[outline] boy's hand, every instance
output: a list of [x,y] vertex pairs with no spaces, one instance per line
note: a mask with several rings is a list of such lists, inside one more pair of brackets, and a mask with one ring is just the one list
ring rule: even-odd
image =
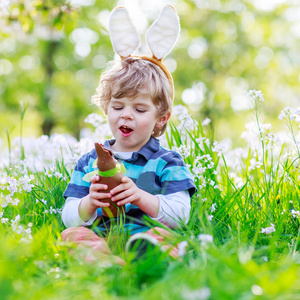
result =
[[98,192],[107,190],[107,185],[101,184],[99,183],[100,177],[101,176],[97,175],[91,178],[91,183],[88,195],[82,198],[79,207],[79,214],[82,220],[86,222],[90,219],[90,218],[94,213],[97,208],[102,207],[109,207],[111,203],[107,202],[103,202],[100,200],[104,199],[111,198],[111,194],[110,193]]
[[131,203],[137,206],[151,217],[157,217],[159,208],[159,199],[155,196],[137,187],[136,185],[129,177],[123,176],[120,182],[123,182],[110,191],[111,197],[111,201],[116,202],[117,206],[128,204],[126,203]]
[[123,176],[120,181],[123,182],[110,191],[111,196],[111,200],[117,204],[118,206],[128,204],[126,203],[131,203],[135,205],[140,201],[143,195],[144,191],[138,188],[135,184],[129,177]]
[[90,205],[97,207],[109,207],[110,205],[110,203],[100,201],[103,199],[111,198],[111,194],[102,192],[108,189],[108,186],[104,184],[99,183],[100,177],[99,175],[96,175],[91,178],[91,185],[89,191],[89,196],[88,194]]

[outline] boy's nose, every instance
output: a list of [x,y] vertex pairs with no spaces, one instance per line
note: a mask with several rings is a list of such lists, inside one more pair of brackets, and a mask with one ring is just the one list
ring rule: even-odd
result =
[[130,109],[125,109],[121,115],[121,118],[126,119],[131,119],[133,118],[132,113]]

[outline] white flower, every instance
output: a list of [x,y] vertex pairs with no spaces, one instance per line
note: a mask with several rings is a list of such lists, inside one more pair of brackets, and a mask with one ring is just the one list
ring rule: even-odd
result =
[[285,114],[282,112],[281,112],[278,117],[281,121],[282,120],[285,118]]
[[297,123],[299,123],[300,121],[300,109],[299,107],[295,109],[294,109],[290,107],[285,107],[280,113],[278,117],[280,120],[287,118],[285,119],[293,120]]
[[3,202],[1,205],[2,209],[3,208],[7,207],[8,203],[7,202]]
[[203,119],[202,126],[205,126],[209,124],[210,122],[211,124],[211,119],[207,118],[204,120]]
[[200,149],[203,151],[205,150],[204,146],[204,142],[208,139],[204,137],[201,138],[197,138],[196,141]]
[[272,133],[267,133],[265,136],[265,138],[266,144],[272,146],[278,144],[276,143],[280,143],[280,140],[278,136]]
[[171,113],[175,116],[178,116],[182,114],[188,114],[188,111],[186,107],[182,105],[177,105],[173,107],[173,113]]
[[208,215],[207,218],[208,221],[212,221],[212,220],[214,216],[212,215]]
[[212,203],[211,210],[212,213],[215,212],[216,208],[216,203],[214,203],[213,205]]
[[254,295],[261,296],[263,294],[263,290],[260,286],[256,285],[253,285],[251,288],[251,290],[253,294]]
[[25,228],[24,233],[29,234],[31,234],[31,228],[30,227],[26,229]]
[[177,152],[182,156],[184,157],[188,157],[190,154],[190,150],[187,146],[183,145],[179,146],[181,147],[172,147],[172,150]]
[[192,171],[195,176],[199,178],[203,173],[205,173],[206,168],[201,165],[198,166],[193,168]]
[[60,172],[55,172],[54,176],[58,178],[63,178],[63,174],[59,173]]
[[89,123],[93,125],[96,128],[101,125],[104,121],[103,117],[98,114],[94,113],[93,113],[89,115],[85,118],[84,122],[87,123]]
[[188,288],[183,289],[181,293],[182,297],[182,299],[189,300],[206,300],[210,298],[211,296],[211,292],[210,288],[206,287],[201,288],[196,290],[186,289]]
[[221,157],[225,150],[225,146],[220,143],[216,141],[213,144],[212,151],[217,153],[218,156]]
[[296,216],[300,216],[300,211],[296,211],[293,209],[292,208],[291,213],[294,218],[296,218]]
[[263,228],[261,229],[261,233],[264,233],[269,234],[276,231],[274,223],[273,225],[272,223],[270,227]]
[[9,219],[7,218],[1,218],[1,223],[4,224],[8,223],[9,221]]
[[50,209],[50,214],[54,214],[52,213],[56,214],[57,212],[58,211],[51,206]]
[[16,231],[18,235],[19,233],[19,235],[23,233],[23,226],[22,225],[18,225],[17,230]]
[[258,90],[260,91],[256,91],[254,88],[254,90],[250,90],[248,94],[248,96],[249,96],[255,101],[259,101],[264,102],[264,96],[263,98],[264,94],[263,95],[262,91]]
[[256,168],[256,169],[260,169],[262,166],[262,162],[255,160],[257,159],[252,158],[251,160],[250,158],[250,165],[248,169],[250,171]]
[[18,223],[20,220],[20,215],[17,215],[13,221],[12,219],[12,223]]
[[16,200],[12,200],[11,203],[13,206],[17,206],[19,204],[20,200],[18,199],[14,199]]
[[[214,162],[209,162],[211,163],[207,165],[208,170],[209,169],[212,169],[214,166]],[[218,156],[219,156],[219,155],[218,154]]]
[[47,204],[47,201],[43,199],[39,200],[45,205]]
[[213,236],[209,234],[200,234],[198,237],[198,238],[200,241],[202,246],[204,246],[208,243],[212,243],[213,241]]
[[186,248],[188,244],[187,241],[183,241],[179,243],[178,246],[178,254],[179,256],[183,256],[186,252]]
[[24,191],[27,192],[31,192],[32,188],[35,185],[31,184],[30,185],[30,181],[34,178],[32,177],[33,176],[29,177],[26,175],[24,176],[19,178],[19,179],[18,183],[20,192]]

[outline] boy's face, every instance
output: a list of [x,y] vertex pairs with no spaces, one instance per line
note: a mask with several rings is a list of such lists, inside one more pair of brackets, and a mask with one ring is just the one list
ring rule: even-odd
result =
[[117,151],[122,152],[131,152],[140,150],[149,140],[155,127],[161,128],[168,120],[169,116],[158,117],[157,109],[153,103],[150,96],[142,94],[133,99],[125,97],[118,99],[112,97],[108,109],[107,113],[109,125],[116,141],[112,148]]

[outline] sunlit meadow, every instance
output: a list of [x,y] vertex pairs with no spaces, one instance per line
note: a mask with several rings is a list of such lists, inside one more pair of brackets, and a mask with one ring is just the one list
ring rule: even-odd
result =
[[[113,265],[108,261],[99,261],[93,265],[80,260],[80,251],[73,245],[62,242],[60,234],[64,227],[60,216],[64,201],[62,195],[78,158],[93,147],[94,141],[102,142],[111,135],[105,121],[98,113],[86,117],[87,128],[82,131],[82,137],[79,141],[71,136],[54,134],[33,139],[18,138],[11,141],[7,132],[7,148],[2,150],[0,166],[1,170],[0,185],[1,192],[0,281],[1,299],[198,299],[300,299],[299,232],[300,204],[299,200],[300,108],[285,107],[278,117],[282,122],[282,131],[274,133],[271,125],[260,120],[260,114],[264,109],[264,97],[261,91],[251,90],[249,94],[249,105],[253,111],[253,122],[240,125],[246,127],[241,136],[247,146],[233,149],[229,140],[217,141],[209,134],[209,118],[202,121],[192,119],[183,106],[176,106],[166,135],[160,139],[163,146],[178,151],[184,158],[194,176],[198,191],[192,199],[192,210],[189,223],[175,230],[174,244],[178,244],[180,256],[177,260],[171,259],[164,253],[139,262],[130,261],[123,267]],[[109,237],[109,243],[114,253],[126,259],[124,250],[127,234],[119,228],[114,232],[115,238]],[[21,123],[26,111],[24,107],[21,111]]]

